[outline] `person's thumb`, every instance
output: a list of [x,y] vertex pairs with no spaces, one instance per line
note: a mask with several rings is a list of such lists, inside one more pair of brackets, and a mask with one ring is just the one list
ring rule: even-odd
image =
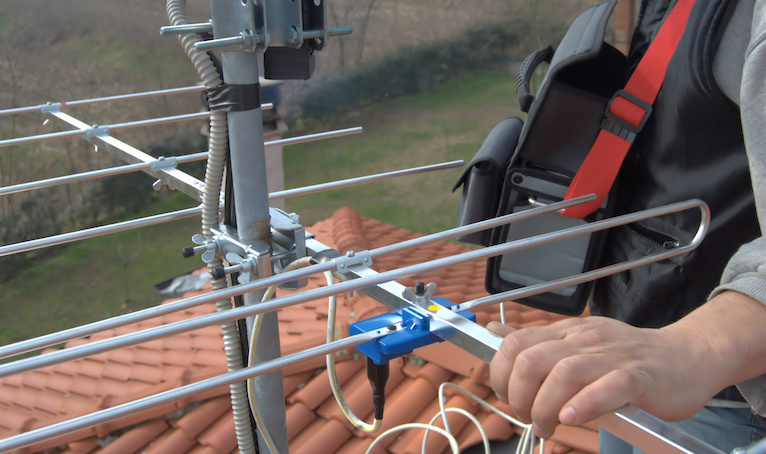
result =
[[492,321],[487,325],[487,329],[494,334],[499,336],[504,337],[516,330],[509,326],[496,321]]

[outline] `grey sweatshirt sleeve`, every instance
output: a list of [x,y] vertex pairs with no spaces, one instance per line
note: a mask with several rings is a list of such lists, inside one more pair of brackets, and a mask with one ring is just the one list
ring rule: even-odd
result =
[[[751,177],[754,190],[758,218],[763,236],[742,246],[738,252],[732,257],[723,274],[720,286],[714,290],[711,297],[725,290],[734,290],[748,295],[766,305],[766,240],[763,235],[766,224],[766,0],[757,0],[754,9],[750,41],[745,58],[740,95],[741,103],[740,107],[746,148],[748,154]],[[766,375],[736,385],[756,413],[766,417]]]

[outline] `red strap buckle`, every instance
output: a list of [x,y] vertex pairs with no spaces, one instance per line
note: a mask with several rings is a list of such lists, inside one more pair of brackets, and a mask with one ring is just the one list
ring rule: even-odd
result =
[[632,143],[635,139],[637,135],[644,127],[653,110],[652,105],[646,102],[622,89],[620,89],[614,95],[608,103],[605,113],[606,117],[603,121],[601,127],[627,141]]

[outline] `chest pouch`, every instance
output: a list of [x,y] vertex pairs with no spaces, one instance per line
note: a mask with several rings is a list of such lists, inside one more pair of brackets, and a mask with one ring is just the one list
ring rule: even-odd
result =
[[[613,94],[625,84],[628,58],[604,41],[605,28],[617,1],[610,1],[587,10],[575,20],[555,51],[550,47],[533,53],[522,63],[516,83],[521,109],[528,112],[525,124],[518,119],[505,119],[490,134],[455,186],[464,185],[457,225],[463,225],[493,217],[526,210],[563,199],[571,182],[598,135],[607,105]],[[605,231],[560,240],[490,258],[487,263],[485,286],[488,292],[497,293],[562,278],[593,269],[598,265]],[[608,197],[600,209],[583,219],[568,218],[556,212],[541,215],[459,238],[459,240],[486,246],[502,243],[572,227],[604,218],[610,214],[612,197]],[[552,312],[574,315],[582,312],[590,294],[593,283],[584,283],[521,299],[517,302]],[[535,69],[542,61],[550,63],[535,97],[529,94],[530,80]]]

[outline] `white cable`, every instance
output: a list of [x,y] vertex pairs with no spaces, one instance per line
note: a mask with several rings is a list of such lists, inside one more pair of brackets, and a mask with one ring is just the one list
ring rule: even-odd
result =
[[508,324],[506,322],[505,306],[505,302],[501,302],[499,305],[500,317],[500,322],[504,325]]
[[393,433],[412,428],[417,428],[424,429],[428,431],[434,431],[442,435],[448,439],[453,454],[459,454],[459,449],[457,441],[453,435],[443,429],[436,426],[418,423],[410,423],[404,424],[392,428],[384,432],[376,438],[367,450],[365,454],[370,454],[375,446],[384,438]]
[[[376,432],[380,429],[382,421],[375,418],[373,424],[366,423],[353,413],[344,397],[336,374],[334,354],[331,353],[326,356],[326,363],[330,385],[335,399],[344,415],[356,428],[365,432],[370,433]],[[326,340],[328,343],[334,341],[335,333],[336,307],[337,300],[334,295],[329,298],[327,333]],[[328,285],[334,284],[334,279],[330,270],[324,273]]]
[[[255,397],[253,387],[255,382],[254,378],[250,378],[246,382],[247,393],[251,411],[256,422],[256,424],[271,454],[278,454],[278,449],[266,427],[262,422]],[[262,318],[262,314],[257,314],[254,319],[252,325],[249,342],[248,361],[248,366],[255,365],[255,355]],[[310,265],[310,257],[304,257],[296,260],[284,268],[283,272],[291,271],[297,268]],[[267,288],[261,300],[266,301],[271,299],[278,285],[274,285]]]
[[[445,430],[450,431],[448,422],[446,417],[445,400],[444,390],[448,387],[455,389],[476,402],[515,425],[524,428],[516,453],[521,454],[532,453],[535,445],[535,437],[531,429],[531,425],[525,424],[498,409],[469,391],[453,383],[445,382],[440,385],[438,392],[438,398],[442,416],[445,426]],[[540,453],[542,454],[544,447],[544,439],[541,439],[540,448]]]
[[[479,420],[462,408],[446,408],[444,413],[440,412],[433,417],[429,423],[429,425],[434,425],[437,419],[446,417],[445,413],[453,412],[461,414],[468,418],[477,428],[481,436],[485,451],[486,454],[490,454],[490,446],[488,437]],[[423,440],[421,452],[425,454],[429,432],[426,432]],[[445,420],[445,427],[446,425],[446,418]]]

